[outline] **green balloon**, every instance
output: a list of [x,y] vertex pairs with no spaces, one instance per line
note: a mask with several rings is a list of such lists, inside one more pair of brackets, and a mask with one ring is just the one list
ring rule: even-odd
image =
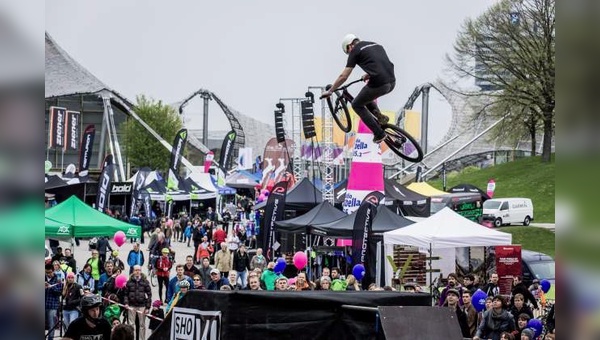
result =
[[45,163],[45,173],[47,173],[51,170],[52,166],[52,162],[51,162],[48,160],[46,160]]

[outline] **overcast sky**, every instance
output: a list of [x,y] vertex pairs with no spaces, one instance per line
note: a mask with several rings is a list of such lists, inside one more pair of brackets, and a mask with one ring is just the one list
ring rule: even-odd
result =
[[[402,107],[415,86],[443,77],[445,54],[450,52],[458,30],[466,18],[479,15],[495,1],[488,0],[372,1],[336,0],[320,1],[245,0],[219,1],[114,1],[84,1],[48,0],[46,4],[46,29],[65,50],[106,84],[132,100],[140,93],[171,103],[179,101],[200,88],[209,89],[234,109],[272,125],[274,105],[280,98],[304,96],[308,86],[332,83],[345,66],[346,56],[341,49],[341,40],[346,33],[354,33],[362,39],[382,43],[395,66],[397,85],[395,90],[380,101],[382,109],[397,111]],[[430,115],[436,118],[430,121],[430,144],[439,141],[445,133],[449,123],[450,107],[439,94],[431,94]],[[201,128],[201,106],[199,100],[188,107],[189,128]],[[211,105],[210,130],[228,130],[224,116]],[[357,78],[364,73],[357,67],[349,79]],[[414,107],[420,109],[420,100]]]

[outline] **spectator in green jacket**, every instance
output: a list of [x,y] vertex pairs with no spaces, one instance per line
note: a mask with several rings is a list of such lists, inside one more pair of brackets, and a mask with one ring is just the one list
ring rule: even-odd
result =
[[345,291],[347,287],[347,284],[345,280],[341,278],[340,273],[340,269],[336,267],[331,268],[331,280],[332,278],[331,286],[331,290],[336,291]]
[[262,274],[261,277],[261,281],[263,281],[267,290],[274,290],[275,288],[275,282],[279,275],[274,272],[275,263],[271,261],[271,262],[268,263],[267,268]]

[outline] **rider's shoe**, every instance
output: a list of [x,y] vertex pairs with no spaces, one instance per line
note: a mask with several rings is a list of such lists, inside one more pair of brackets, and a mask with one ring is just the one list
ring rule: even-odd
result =
[[381,114],[380,116],[377,116],[377,119],[380,125],[383,125],[388,124],[389,120],[389,117],[385,115]]
[[377,144],[381,143],[386,137],[385,133],[384,135],[383,133],[382,135],[378,137],[376,136],[374,137],[373,142]]

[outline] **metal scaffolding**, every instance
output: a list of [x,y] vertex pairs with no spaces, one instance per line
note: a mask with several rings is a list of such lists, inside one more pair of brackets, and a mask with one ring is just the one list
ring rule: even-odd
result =
[[[292,150],[292,167],[294,178],[298,181],[305,177],[303,163],[301,155],[301,128],[302,130],[301,120],[300,102],[306,98],[280,98],[279,101],[287,101],[291,102],[291,110],[292,114],[291,127],[291,135],[294,144]],[[285,127],[287,124],[286,115],[284,113],[283,118]]]
[[[325,100],[321,100],[322,130],[322,139],[321,143],[322,147],[321,170],[322,178],[322,189],[321,187],[323,201],[327,201],[334,205],[334,177],[333,154],[334,149],[333,136],[333,118],[327,107]],[[309,91],[315,90],[319,91],[318,95],[325,91],[325,87],[321,86],[308,86]]]

